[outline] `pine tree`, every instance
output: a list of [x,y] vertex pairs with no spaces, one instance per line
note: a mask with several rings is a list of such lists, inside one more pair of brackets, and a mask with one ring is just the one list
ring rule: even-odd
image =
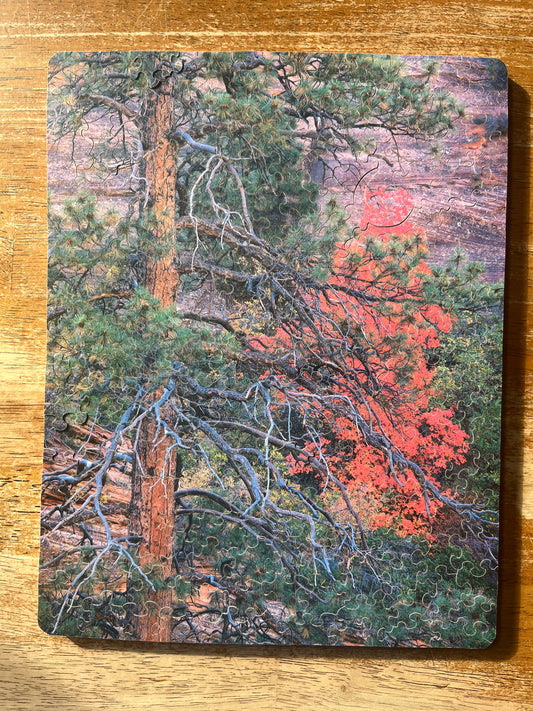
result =
[[[413,300],[413,285],[396,268],[382,284],[351,285],[331,278],[340,239],[351,239],[346,216],[333,200],[321,206],[317,182],[334,172],[342,156],[374,152],[377,132],[431,138],[450,128],[454,102],[448,95],[431,91],[434,63],[411,75],[399,59],[367,56],[245,52],[233,54],[75,53],[56,55],[50,65],[50,135],[71,143],[73,163],[86,162],[86,178],[122,196],[114,210],[105,210],[90,191],[51,210],[49,405],[50,421],[68,410],[73,418],[85,412],[115,432],[114,443],[126,431],[133,444],[133,477],[129,541],[117,543],[108,530],[108,545],[138,565],[135,586],[144,586],[144,614],[135,616],[133,635],[139,639],[169,641],[171,636],[173,538],[181,540],[181,553],[194,535],[197,547],[210,545],[201,536],[202,526],[226,525],[219,553],[227,543],[228,561],[245,539],[233,539],[233,526],[277,563],[297,593],[312,595],[319,566],[323,586],[335,579],[328,557],[335,548],[348,561],[369,559],[365,530],[342,481],[332,472],[320,451],[311,455],[305,441],[319,442],[316,429],[340,417],[351,418],[371,448],[405,467],[406,459],[385,433],[375,434],[380,417],[372,410],[379,371],[391,364],[360,362],[349,374],[348,394],[360,403],[354,408],[339,383],[348,371],[344,325],[328,327],[331,300],[342,290],[371,315]],[[288,455],[336,486],[353,517],[349,525],[335,521],[316,496],[286,480]],[[219,585],[238,597],[229,563],[220,570]],[[181,485],[186,472],[197,471],[207,469],[207,485]],[[280,330],[290,340],[283,354],[268,346],[268,338]],[[222,639],[241,634],[225,614]],[[298,634],[277,621],[274,639]],[[298,339],[301,328],[315,335],[310,349]],[[381,418],[395,407],[395,393],[391,390]],[[465,506],[473,521],[480,519],[474,508]],[[196,527],[181,526],[195,515]],[[101,467],[110,466],[113,447]],[[380,259],[378,243],[372,257]]]

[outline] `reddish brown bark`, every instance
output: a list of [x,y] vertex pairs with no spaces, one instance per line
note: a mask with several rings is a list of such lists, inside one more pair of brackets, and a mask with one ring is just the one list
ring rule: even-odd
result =
[[171,629],[172,591],[163,585],[172,572],[173,526],[174,520],[173,479],[175,463],[175,456],[166,457],[169,441],[158,436],[158,444],[154,447],[154,441],[157,435],[155,422],[148,420],[141,430],[138,445],[138,452],[140,463],[136,468],[132,496],[130,532],[142,537],[143,541],[139,547],[139,562],[142,569],[158,588],[154,591],[144,588],[143,597],[134,619],[134,630],[136,639],[148,641],[171,641]]
[[[143,538],[139,550],[139,564],[150,579],[156,582],[156,590],[145,590],[134,620],[134,632],[137,639],[148,641],[171,641],[171,629],[172,591],[165,587],[164,581],[172,574],[174,511],[173,487],[176,462],[175,452],[168,453],[172,442],[158,432],[156,423],[149,417],[142,422],[137,446],[138,458],[132,492],[130,532]],[[145,175],[149,192],[146,208],[151,216],[153,248],[163,247],[163,257],[147,257],[145,286],[150,293],[158,299],[164,308],[175,304],[179,275],[173,265],[175,255],[173,249],[165,249],[171,242],[175,227],[176,148],[166,137],[173,130],[174,112],[172,92],[173,77],[168,77],[157,89],[152,90],[142,106],[142,137],[146,156]],[[162,411],[162,417],[168,414]]]

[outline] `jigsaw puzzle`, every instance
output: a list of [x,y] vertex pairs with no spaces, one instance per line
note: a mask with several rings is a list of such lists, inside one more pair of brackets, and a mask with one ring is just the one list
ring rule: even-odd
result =
[[48,633],[68,636],[168,642],[483,648],[496,637],[501,372],[507,157],[507,74],[503,63],[492,59],[263,52],[217,53],[68,52],[55,55],[49,64],[49,277],[46,424],[42,494],[39,624]]

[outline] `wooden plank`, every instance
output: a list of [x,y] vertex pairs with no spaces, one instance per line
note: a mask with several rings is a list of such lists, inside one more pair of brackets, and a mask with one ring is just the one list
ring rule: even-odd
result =
[[[9,0],[0,7],[0,538],[0,701],[6,709],[215,709],[396,709],[408,704],[419,709],[531,709],[531,672],[533,653],[533,466],[533,342],[527,334],[531,323],[531,196],[531,91],[533,84],[532,0],[480,0],[474,5],[445,1],[372,3],[365,0],[310,2],[306,0],[267,0],[261,3],[205,1],[191,3],[109,0],[75,4],[62,0]],[[291,49],[314,48],[327,51],[497,56],[508,64],[511,84],[509,247],[508,261],[502,576],[498,641],[489,650],[472,652],[422,650],[210,649],[81,641],[47,637],[36,623],[39,491],[44,383],[46,251],[46,175],[45,132],[46,70],[49,57],[58,50],[112,49]]]

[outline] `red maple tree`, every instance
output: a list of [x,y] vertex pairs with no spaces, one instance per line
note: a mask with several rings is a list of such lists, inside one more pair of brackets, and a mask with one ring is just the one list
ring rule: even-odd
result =
[[[261,347],[279,354],[295,348],[295,335],[299,353],[319,352],[325,340],[343,353],[341,373],[336,366],[336,377],[329,376],[331,400],[350,400],[349,407],[358,417],[340,415],[334,406],[328,411],[323,398],[315,400],[310,392],[303,406],[303,418],[321,412],[322,433],[305,442],[305,448],[314,460],[325,461],[330,472],[345,485],[368,528],[391,527],[400,535],[420,533],[430,538],[430,522],[442,505],[438,499],[431,497],[413,467],[395,464],[392,452],[401,452],[404,461],[412,462],[423,470],[426,481],[441,491],[442,475],[449,466],[464,464],[469,437],[453,419],[453,411],[431,407],[433,375],[427,361],[427,351],[439,346],[439,333],[452,329],[453,319],[440,306],[425,302],[424,282],[433,274],[424,259],[427,249],[423,234],[409,220],[413,200],[407,190],[365,191],[360,227],[355,236],[336,245],[328,291],[307,297],[318,301],[316,312],[322,316],[313,324],[292,322],[281,326],[272,336],[261,336]],[[289,468],[292,476],[311,474],[314,466],[300,457],[288,456]],[[369,444],[367,435],[358,425],[362,417],[387,446],[379,448]],[[322,491],[335,488],[326,475],[322,482]],[[319,368],[327,363],[322,353]]]

